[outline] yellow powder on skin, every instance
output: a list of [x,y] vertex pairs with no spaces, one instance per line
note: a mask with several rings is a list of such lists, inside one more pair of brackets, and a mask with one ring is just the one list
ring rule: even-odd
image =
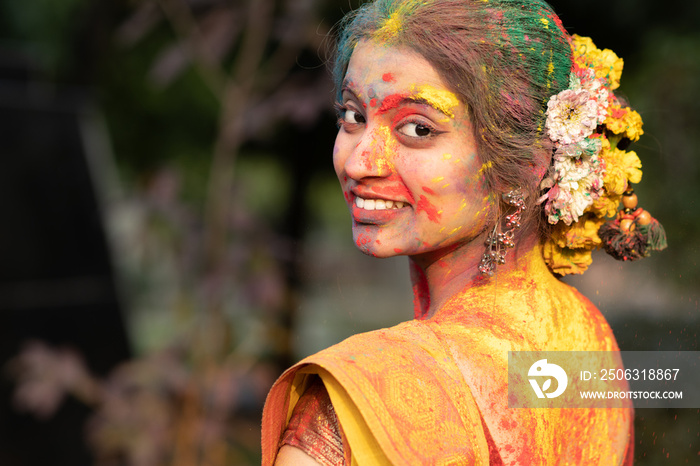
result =
[[378,171],[378,175],[381,176],[391,172],[394,168],[393,164],[390,161],[387,156],[393,154],[395,149],[387,144],[387,142],[392,141],[391,129],[387,126],[381,126],[376,130],[377,133],[373,139],[372,144],[373,146],[384,143],[387,147],[382,148],[374,147],[375,150],[380,149],[382,153],[387,154],[383,157],[376,158],[375,164]]
[[457,108],[460,102],[455,94],[445,89],[440,89],[430,85],[416,86],[412,93],[413,97],[423,100],[431,106],[440,111],[449,117],[454,119],[454,109]]

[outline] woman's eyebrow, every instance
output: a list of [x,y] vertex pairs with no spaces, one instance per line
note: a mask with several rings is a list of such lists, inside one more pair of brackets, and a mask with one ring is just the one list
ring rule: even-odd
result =
[[454,118],[454,114],[450,110],[446,109],[444,104],[436,100],[427,98],[421,94],[395,94],[386,97],[377,111],[377,113],[381,114],[404,105],[416,104],[428,106],[450,118]]
[[341,95],[347,92],[351,94],[355,99],[360,100],[358,96],[362,93],[357,90],[355,90],[352,81],[346,79],[342,82],[341,87]]
[[[441,89],[428,85],[423,85],[412,88],[409,92],[392,94],[384,98],[377,112],[381,114],[403,105],[411,104],[426,105],[443,114],[449,118],[454,118],[454,109],[458,106],[459,102],[458,98],[451,92],[445,89]],[[348,93],[357,100],[361,101],[359,96],[361,93],[353,88],[353,82],[347,79],[342,82],[341,93]]]

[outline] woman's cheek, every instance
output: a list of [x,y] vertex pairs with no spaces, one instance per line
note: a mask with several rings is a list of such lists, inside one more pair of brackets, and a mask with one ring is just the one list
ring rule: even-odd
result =
[[339,140],[340,136],[337,136],[335,144],[333,150],[333,163],[336,174],[340,179],[342,171],[343,173],[344,160],[341,160],[341,144]]

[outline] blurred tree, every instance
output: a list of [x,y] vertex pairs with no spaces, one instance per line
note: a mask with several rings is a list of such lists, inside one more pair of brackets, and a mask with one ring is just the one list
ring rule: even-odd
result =
[[[19,381],[17,403],[26,409],[53,413],[65,393],[71,393],[96,408],[89,434],[99,464],[229,464],[254,463],[258,444],[258,418],[262,400],[275,375],[292,361],[290,335],[298,293],[298,254],[306,208],[304,192],[318,154],[331,149],[293,137],[311,133],[313,125],[325,124],[318,118],[330,109],[331,89],[317,54],[327,33],[318,16],[321,2],[281,0],[221,1],[145,0],[128,7],[116,2],[98,8],[77,0],[61,7],[66,26],[33,34],[49,18],[32,11],[23,23],[23,8],[13,8],[17,35],[38,39],[51,82],[79,81],[94,86],[114,139],[117,159],[127,182],[126,194],[112,207],[117,222],[133,221],[124,255],[131,257],[131,277],[147,277],[149,291],[132,297],[132,304],[153,313],[167,307],[165,321],[170,330],[156,343],[137,340],[142,357],[117,369],[105,380],[96,379],[81,367],[80,361],[38,344],[28,347],[11,367]],[[271,153],[277,146],[265,142],[282,125],[289,138],[283,152]],[[272,184],[270,178],[280,165],[293,168],[291,182]],[[283,219],[268,215],[269,199],[288,203],[275,211],[288,212]],[[114,32],[117,44],[110,43],[110,33],[90,26],[76,32],[76,25],[99,24]],[[248,162],[239,164],[239,157],[248,152]],[[126,17],[117,26],[118,14]]]

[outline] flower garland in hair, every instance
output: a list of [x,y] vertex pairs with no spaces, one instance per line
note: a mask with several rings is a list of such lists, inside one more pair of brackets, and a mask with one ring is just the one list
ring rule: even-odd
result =
[[[551,270],[561,275],[583,273],[592,262],[591,251],[601,247],[620,260],[632,260],[646,256],[653,250],[663,249],[666,245],[662,227],[642,209],[636,209],[636,195],[631,203],[631,183],[641,182],[641,163],[635,152],[623,150],[629,142],[638,140],[643,133],[641,117],[637,112],[622,104],[612,91],[619,87],[624,61],[609,49],[599,50],[590,38],[573,35],[571,42],[573,54],[573,64],[568,88],[550,98],[547,106],[546,131],[555,148],[552,164],[540,187],[546,191],[539,200],[550,223],[554,225],[551,237],[545,243],[544,256]],[[618,207],[625,194],[624,209],[618,213]],[[613,222],[606,221],[613,216],[617,216]]]

